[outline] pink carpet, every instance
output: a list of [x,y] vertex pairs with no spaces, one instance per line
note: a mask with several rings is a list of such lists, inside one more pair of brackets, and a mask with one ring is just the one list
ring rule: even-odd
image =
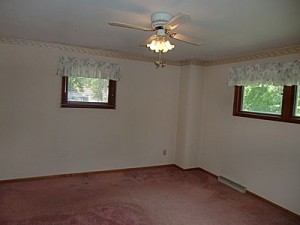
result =
[[59,178],[0,184],[0,225],[7,225],[254,225],[258,224],[267,225],[300,225],[300,220],[252,196],[235,191],[220,183],[213,177],[201,171],[189,171],[184,172],[175,167],[163,167],[120,172],[106,173],[95,175]]

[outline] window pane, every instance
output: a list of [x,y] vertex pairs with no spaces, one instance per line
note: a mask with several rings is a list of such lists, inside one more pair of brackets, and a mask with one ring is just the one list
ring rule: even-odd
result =
[[107,103],[108,101],[108,92],[109,80],[105,79],[94,78],[76,77],[69,77],[68,80],[68,101],[87,102],[96,102]]
[[295,114],[296,116],[300,116],[300,85],[298,85],[297,88],[296,103],[296,107]]
[[244,86],[242,105],[242,111],[252,112],[259,113],[273,114],[280,115],[281,113],[283,93],[283,86],[263,85],[259,85],[261,86]]

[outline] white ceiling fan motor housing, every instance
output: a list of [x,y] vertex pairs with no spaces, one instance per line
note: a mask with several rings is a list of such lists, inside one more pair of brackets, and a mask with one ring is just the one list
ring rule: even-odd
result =
[[163,26],[173,17],[171,14],[163,12],[159,12],[157,13],[153,13],[151,16],[151,24],[153,28],[155,28]]

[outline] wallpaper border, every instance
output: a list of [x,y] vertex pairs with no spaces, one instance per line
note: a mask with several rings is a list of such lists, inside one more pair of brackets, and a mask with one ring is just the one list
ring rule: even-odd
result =
[[[45,42],[23,39],[11,37],[6,37],[0,36],[0,43],[24,46],[43,48],[58,50],[65,52],[69,52],[87,54],[116,58],[148,62],[153,62],[158,59],[152,57],[146,57],[125,53],[114,51],[110,51],[88,48],[66,45]],[[239,62],[253,60],[278,56],[300,53],[300,45],[266,51],[245,55],[214,60],[207,61],[201,60],[189,60],[183,61],[167,60],[167,64],[177,66],[193,65],[204,66],[212,66]]]

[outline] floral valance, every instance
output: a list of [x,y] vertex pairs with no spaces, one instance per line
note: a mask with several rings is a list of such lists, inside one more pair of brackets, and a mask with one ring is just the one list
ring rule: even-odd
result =
[[236,67],[230,67],[230,73],[228,81],[228,86],[232,86],[237,85],[239,86],[244,85],[258,85],[262,84],[277,85],[285,85],[289,86],[296,85],[300,84],[300,60],[293,60],[295,61],[290,61],[275,63],[257,64],[252,66]]
[[103,62],[92,59],[84,59],[80,58],[72,57],[59,56],[59,62],[58,66],[57,75],[64,76],[76,76],[92,78],[97,78],[115,80],[117,81],[121,79],[120,72],[120,68],[118,64]]

